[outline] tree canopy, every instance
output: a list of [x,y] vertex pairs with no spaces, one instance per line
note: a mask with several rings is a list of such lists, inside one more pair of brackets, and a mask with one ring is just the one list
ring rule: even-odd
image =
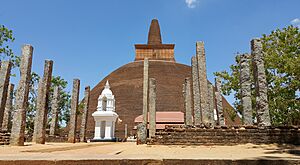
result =
[[9,45],[13,42],[14,42],[15,38],[14,39],[13,34],[12,30],[11,30],[7,28],[3,25],[0,25],[0,63],[3,60],[7,60],[7,59],[11,61],[12,62],[14,67],[19,66],[19,64],[20,60],[18,56],[14,55],[13,51],[12,50]]
[[[61,90],[60,89],[60,93],[59,110],[60,108],[59,120],[60,126],[62,126],[69,121],[70,105],[70,93],[65,91],[68,82],[61,77],[59,76],[52,76],[52,80],[51,83],[52,83],[50,91],[51,92],[50,96],[52,97],[53,90],[55,86],[59,86]],[[2,60],[10,60],[15,68],[18,68],[20,63],[20,57],[15,55],[10,47],[13,43],[15,39],[13,35],[13,31],[7,28],[4,25],[0,25],[0,64]],[[34,117],[36,113],[37,89],[37,85],[40,79],[40,77],[36,72],[32,71],[31,75],[30,88],[27,113],[26,114],[26,131],[29,133],[33,132],[34,122]],[[51,107],[51,101],[49,101],[49,107]]]
[[[269,108],[271,116],[272,125],[292,125],[290,124],[299,125],[300,123],[300,58],[299,60],[300,52],[300,34],[299,27],[289,26],[285,28],[272,31],[271,34],[265,35],[267,34],[262,35],[261,39],[263,46],[263,51],[268,87],[268,94]],[[236,100],[233,105],[240,113],[242,110],[240,99],[239,66],[239,58],[237,55],[235,62],[237,63],[230,65],[230,72],[225,71],[217,72],[214,74],[222,78],[222,91],[224,95],[229,95],[233,93]],[[252,84],[252,101],[254,106],[255,105],[255,96],[254,84]],[[253,77],[252,69],[250,66],[252,81]],[[253,106],[253,112],[255,112],[255,107]]]

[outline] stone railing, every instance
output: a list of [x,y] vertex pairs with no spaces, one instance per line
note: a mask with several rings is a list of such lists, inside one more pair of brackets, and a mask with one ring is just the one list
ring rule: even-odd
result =
[[155,136],[151,138],[148,144],[177,145],[231,145],[251,143],[256,144],[270,144],[274,143],[283,144],[291,144],[300,145],[300,129],[297,127],[271,127],[259,128],[254,126],[242,127],[228,127],[224,126],[220,127],[208,128],[176,126],[166,126],[166,129],[159,132],[156,132]]

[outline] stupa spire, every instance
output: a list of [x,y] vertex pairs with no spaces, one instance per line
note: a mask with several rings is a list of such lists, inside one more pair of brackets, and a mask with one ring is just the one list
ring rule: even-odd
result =
[[108,80],[107,80],[105,85],[105,89],[110,89],[110,86]]
[[136,55],[135,57],[135,61],[143,60],[147,58],[150,60],[154,60],[171,61],[175,62],[174,53],[174,44],[162,44],[162,40],[160,31],[160,27],[157,19],[152,19],[148,35],[148,43],[146,44],[135,44],[135,51]]
[[153,19],[151,22],[151,23],[148,35],[148,45],[158,45],[162,44],[161,34],[160,31],[160,27],[157,19]]

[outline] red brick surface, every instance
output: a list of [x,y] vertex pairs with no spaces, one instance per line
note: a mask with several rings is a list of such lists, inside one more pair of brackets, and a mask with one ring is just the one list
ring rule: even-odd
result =
[[[104,87],[106,80],[108,80],[116,100],[116,111],[123,123],[116,124],[116,136],[120,138],[124,138],[124,132],[125,124],[128,124],[128,135],[132,135],[134,132],[132,131],[135,124],[134,120],[137,116],[142,115],[142,103],[143,81],[143,61],[136,61],[125,65],[114,71],[106,77],[91,90],[87,129],[87,137],[92,139],[94,130],[94,121],[92,114],[96,109],[97,105],[97,101],[100,94]],[[157,83],[157,111],[182,111],[183,113],[184,105],[182,91],[182,85],[186,77],[191,77],[191,67],[189,66],[177,63],[164,61],[149,61],[149,78],[155,78]],[[227,107],[232,107],[225,101],[222,103]]]

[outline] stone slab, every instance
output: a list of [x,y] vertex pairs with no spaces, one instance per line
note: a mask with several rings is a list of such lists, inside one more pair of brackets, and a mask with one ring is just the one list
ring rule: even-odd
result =
[[78,79],[73,79],[73,87],[72,91],[71,106],[70,119],[69,123],[69,127],[68,142],[71,143],[75,143],[76,139],[76,130],[77,120],[78,102],[79,98],[80,80]]
[[84,107],[83,109],[81,121],[80,132],[80,140],[81,142],[85,142],[86,140],[86,129],[87,125],[88,109],[90,97],[90,86],[86,86],[85,89]]
[[29,86],[31,78],[32,57],[33,51],[33,47],[30,45],[24,45],[22,48],[21,62],[20,65],[20,78],[17,89],[16,94],[15,105],[15,109],[13,117],[13,121],[10,140],[10,144],[12,145],[16,145],[20,146],[24,145],[25,123],[26,125],[26,110],[28,106],[28,102]]
[[243,54],[241,55],[240,56],[240,79],[241,95],[242,113],[242,120],[244,125],[252,125],[253,123],[252,114],[252,106],[251,91],[251,87],[252,83],[251,82],[250,71],[249,60],[250,56],[247,54]]
[[53,61],[51,60],[45,60],[44,69],[44,73],[42,79],[39,80],[38,90],[37,103],[37,108],[36,112],[34,125],[33,142],[40,144],[45,144],[46,127],[48,122],[47,119],[49,104],[48,106],[49,100],[50,90],[52,75]]
[[154,78],[150,78],[149,81],[149,138],[152,138],[150,137],[155,136],[156,130],[156,80]]
[[8,89],[10,77],[11,69],[12,65],[10,61],[3,61],[1,62],[0,73],[0,129],[3,121],[4,114],[6,103],[8,93]]

